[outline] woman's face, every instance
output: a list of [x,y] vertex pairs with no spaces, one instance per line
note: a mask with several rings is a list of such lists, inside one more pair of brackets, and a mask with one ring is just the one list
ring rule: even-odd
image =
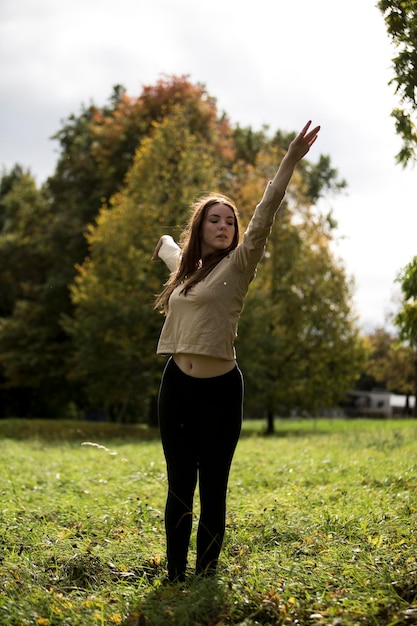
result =
[[233,210],[228,205],[221,203],[216,203],[209,208],[204,219],[202,227],[202,235],[201,252],[203,258],[209,254],[226,249],[232,244],[235,233],[235,218]]

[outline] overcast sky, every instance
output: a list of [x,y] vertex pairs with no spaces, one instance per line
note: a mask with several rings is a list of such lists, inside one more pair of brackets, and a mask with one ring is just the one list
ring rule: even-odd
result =
[[203,83],[233,123],[260,129],[265,124],[274,132],[299,130],[308,118],[322,125],[321,135],[309,156],[313,162],[320,153],[330,155],[333,166],[348,183],[347,193],[327,200],[324,205],[333,208],[341,240],[336,250],[356,284],[354,302],[361,326],[368,331],[385,324],[386,315],[398,306],[392,301],[399,289],[394,281],[399,271],[416,255],[417,211],[417,171],[411,167],[404,170],[394,162],[400,145],[390,113],[397,102],[389,81],[392,77],[391,60],[394,53],[375,0],[299,0],[295,2],[268,0],[246,3],[241,0],[211,0],[207,3],[185,0],[0,0],[0,166],[9,169],[17,162],[29,168],[40,185],[53,171],[57,160],[57,144],[50,139],[71,113],[79,114],[81,104],[105,104],[117,83],[126,86],[129,95],[139,96],[144,85],[153,84],[164,75],[187,75],[193,83]]

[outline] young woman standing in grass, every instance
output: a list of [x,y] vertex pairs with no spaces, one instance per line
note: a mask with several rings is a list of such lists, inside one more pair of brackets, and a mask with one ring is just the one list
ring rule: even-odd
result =
[[193,498],[198,478],[201,510],[198,527],[196,573],[209,576],[215,573],[225,531],[227,485],[231,463],[241,429],[243,394],[243,376],[237,365],[234,345],[239,317],[247,291],[263,253],[276,213],[279,208],[296,165],[307,153],[317,138],[320,126],[311,129],[309,121],[292,142],[273,179],[269,182],[262,199],[256,208],[240,244],[237,211],[232,201],[224,195],[207,195],[194,205],[190,221],[183,234],[181,248],[167,234],[161,237],[153,255],[152,260],[162,259],[172,272],[155,305],[163,309],[166,315],[157,349],[157,354],[170,355],[161,380],[158,408],[161,437],[167,465],[168,491],[165,514],[168,573],[169,580],[184,581],[192,523]]

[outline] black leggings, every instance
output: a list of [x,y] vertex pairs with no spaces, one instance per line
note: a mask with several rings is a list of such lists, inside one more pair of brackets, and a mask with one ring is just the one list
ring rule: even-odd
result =
[[165,521],[167,545],[168,574],[170,579],[183,578],[185,571],[192,524],[193,499],[198,475],[200,500],[200,517],[197,534],[197,573],[211,573],[215,571],[223,540],[225,529],[227,485],[231,463],[241,430],[243,394],[243,376],[237,365],[231,372],[212,378],[195,378],[183,373],[171,357],[166,365],[161,382],[158,405],[159,421],[162,443],[167,465],[168,483],[168,493],[165,512]]

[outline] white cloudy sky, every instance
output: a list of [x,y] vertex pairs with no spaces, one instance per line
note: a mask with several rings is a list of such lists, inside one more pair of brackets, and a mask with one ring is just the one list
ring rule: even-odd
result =
[[327,201],[338,221],[341,241],[337,249],[356,285],[354,301],[362,328],[369,330],[385,323],[386,313],[396,308],[392,298],[399,289],[394,280],[398,272],[416,253],[416,169],[397,166],[394,158],[400,147],[390,113],[396,102],[392,87],[388,87],[393,53],[376,0],[286,0],[260,0],[248,3],[238,0],[117,0],[0,0],[0,167],[10,168],[17,162],[31,169],[39,184],[53,171],[57,157],[57,144],[50,139],[67,116],[80,111],[81,104],[105,104],[115,84],[123,84],[131,95],[140,95],[143,85],[153,84],[165,74],[188,75],[192,82],[203,83],[234,124],[288,131],[298,130],[308,118],[322,125],[321,137],[309,157],[313,160],[321,153],[330,155],[334,167],[348,183],[347,194]]

